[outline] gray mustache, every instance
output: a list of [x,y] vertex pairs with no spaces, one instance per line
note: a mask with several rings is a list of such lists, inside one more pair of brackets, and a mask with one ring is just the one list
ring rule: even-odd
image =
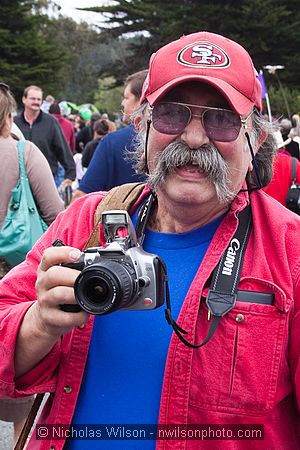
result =
[[157,191],[164,183],[168,175],[175,171],[179,167],[187,166],[193,164],[198,166],[199,172],[205,173],[210,182],[214,185],[219,201],[225,204],[230,203],[234,197],[236,193],[232,191],[231,186],[229,166],[213,144],[206,144],[196,149],[191,149],[185,144],[181,142],[173,142],[166,147],[162,152],[157,155],[156,164],[154,171],[148,175],[148,182],[152,191]]
[[172,172],[177,168],[193,164],[198,166],[198,170],[205,173],[210,177],[212,181],[216,180],[221,174],[227,173],[227,164],[219,153],[215,146],[211,144],[206,144],[197,149],[191,149],[184,143],[175,142],[168,145],[160,154],[157,161],[159,168],[164,174],[164,176]]

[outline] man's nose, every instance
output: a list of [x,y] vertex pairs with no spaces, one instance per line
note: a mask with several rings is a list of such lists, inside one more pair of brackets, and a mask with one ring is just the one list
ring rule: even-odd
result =
[[201,117],[193,115],[190,122],[185,128],[181,135],[181,140],[185,142],[191,149],[196,149],[200,147],[205,144],[207,144],[210,142],[205,130],[202,124]]

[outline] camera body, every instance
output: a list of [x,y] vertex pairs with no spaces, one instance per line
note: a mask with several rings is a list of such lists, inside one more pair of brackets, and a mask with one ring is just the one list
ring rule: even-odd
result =
[[[74,284],[75,297],[79,307],[89,313],[99,315],[106,314],[119,310],[151,310],[162,306],[164,302],[165,280],[166,276],[165,265],[159,256],[145,252],[142,247],[138,244],[135,231],[129,214],[124,210],[111,210],[102,213],[102,223],[106,240],[106,247],[93,247],[83,252],[78,262],[63,265],[81,271]],[[63,310],[70,311],[74,305],[62,305]]]

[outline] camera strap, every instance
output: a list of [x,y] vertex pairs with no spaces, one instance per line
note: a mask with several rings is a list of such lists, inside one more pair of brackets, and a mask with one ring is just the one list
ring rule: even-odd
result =
[[137,240],[140,245],[142,245],[144,240],[145,234],[145,229],[148,222],[149,216],[152,209],[153,204],[156,199],[153,193],[151,193],[148,197],[147,199],[142,205],[139,212],[135,231],[136,231]]
[[[242,266],[244,257],[252,226],[252,216],[250,204],[238,214],[238,226],[235,233],[220,260],[213,273],[211,285],[206,301],[208,307],[209,313],[212,317],[207,336],[201,344],[192,344],[186,340],[183,334],[187,334],[186,330],[182,329],[173,319],[171,309],[171,305],[166,266],[163,263],[166,291],[166,303],[165,316],[167,321],[172,327],[178,338],[187,346],[193,348],[198,348],[204,346],[213,336],[222,317],[226,314],[234,307],[237,297],[238,286],[241,274]],[[138,222],[136,228],[138,241],[143,243],[145,227],[155,198],[152,193],[140,210]]]

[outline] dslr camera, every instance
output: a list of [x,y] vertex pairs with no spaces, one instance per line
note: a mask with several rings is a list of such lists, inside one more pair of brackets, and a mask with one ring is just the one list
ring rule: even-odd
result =
[[106,247],[92,247],[83,252],[78,262],[63,265],[67,267],[81,271],[74,284],[75,297],[78,305],[61,305],[64,311],[78,312],[82,309],[92,314],[99,315],[106,314],[119,310],[151,310],[164,305],[164,299],[166,272],[164,262],[156,255],[145,252],[137,240],[136,234],[129,214],[124,210],[111,210],[102,213],[102,221],[106,242]]

